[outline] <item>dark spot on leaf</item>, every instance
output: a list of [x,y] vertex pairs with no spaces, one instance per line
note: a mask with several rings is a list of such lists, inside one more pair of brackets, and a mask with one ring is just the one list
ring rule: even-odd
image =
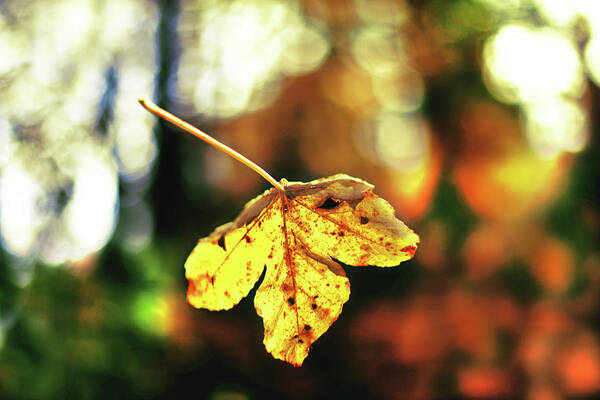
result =
[[307,331],[309,331],[311,328],[311,326],[306,324],[304,326],[304,330]]
[[370,220],[366,217],[360,217],[360,223],[363,224],[363,225],[368,223],[369,221]]
[[343,231],[339,231],[341,232],[338,232],[338,236],[342,237],[346,235],[345,234]]
[[316,208],[319,209],[330,210],[339,206],[342,202],[338,200],[336,200],[332,198],[327,198],[321,205]]
[[252,240],[247,234],[245,237],[245,240],[247,243],[251,243],[252,241]]
[[291,297],[287,299],[288,304],[293,305],[295,304],[295,299],[292,297]]
[[214,284],[215,277],[213,276],[211,276],[210,279],[211,284]]
[[317,307],[317,306],[314,302],[311,306],[314,311]]
[[225,291],[224,294],[226,297],[229,297],[230,295],[228,291]]
[[222,236],[218,239],[217,244],[224,250],[226,250],[225,243],[224,235]]

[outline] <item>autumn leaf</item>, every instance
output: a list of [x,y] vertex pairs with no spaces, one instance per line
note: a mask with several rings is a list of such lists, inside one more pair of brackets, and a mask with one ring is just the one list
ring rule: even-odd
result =
[[383,267],[395,266],[413,257],[419,237],[394,216],[394,210],[390,204],[372,193],[373,186],[359,179],[340,174],[306,183],[281,183],[286,188],[283,194],[272,188],[249,202],[239,216],[232,222],[217,228],[211,235],[200,240],[185,263],[186,277],[189,281],[188,302],[195,307],[216,310],[230,309],[249,293],[266,267],[265,278],[256,293],[254,303],[258,314],[264,319],[264,346],[274,357],[299,366],[307,356],[311,345],[324,333],[338,317],[350,294],[350,284],[338,260],[345,264],[359,266],[375,265]]
[[310,347],[337,319],[350,294],[349,282],[340,263],[357,266],[375,265],[382,267],[395,266],[413,257],[420,238],[403,223],[395,218],[393,206],[372,193],[373,185],[351,176],[340,174],[305,183],[282,180],[278,182],[262,168],[234,150],[144,98],[139,98],[143,107],[226,153],[255,171],[274,186],[246,204],[242,212],[234,221],[219,227],[208,237],[200,239],[185,263],[186,278],[189,282],[187,298],[191,306],[213,310],[229,310],[250,292],[266,268],[265,276],[256,293],[254,303],[258,314],[263,318],[265,348],[276,358],[300,366],[308,354]]

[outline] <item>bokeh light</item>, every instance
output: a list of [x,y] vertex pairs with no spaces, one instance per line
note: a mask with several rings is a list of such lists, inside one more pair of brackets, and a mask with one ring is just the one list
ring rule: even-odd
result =
[[573,43],[559,31],[548,28],[533,28],[522,25],[506,25],[500,29],[498,33],[488,41],[484,50],[484,60],[490,89],[501,100],[514,103],[531,102],[552,96],[567,95],[578,97],[583,89],[583,72],[579,57]]
[[177,95],[184,102],[192,101],[196,110],[210,117],[231,117],[244,112],[260,110],[271,104],[279,93],[282,75],[296,75],[310,72],[322,63],[329,50],[329,45],[324,33],[317,23],[310,22],[301,16],[297,3],[274,0],[257,2],[213,2],[199,3],[192,1],[183,2],[184,11],[180,29],[184,44],[190,51],[184,53],[179,67]]
[[587,143],[589,131],[586,114],[578,103],[559,97],[549,97],[551,98],[529,104],[525,107],[526,121],[526,134],[530,144],[534,151],[541,156],[552,157],[564,151],[575,152],[582,150]]
[[37,206],[44,194],[43,190],[33,177],[17,165],[11,165],[3,168],[0,184],[0,221],[2,228],[4,245],[13,253],[20,256],[27,256],[30,252],[36,235],[44,221],[45,213]]
[[376,25],[367,25],[356,32],[353,39],[352,46],[352,53],[358,64],[371,74],[375,76],[386,76],[392,74],[402,66],[402,56],[401,39],[396,37],[396,31],[391,27]]
[[[156,11],[152,5],[137,1],[122,1],[118,8],[112,3],[64,0],[55,2],[35,1],[22,9],[8,1],[0,30],[0,45],[5,50],[1,67],[4,91],[1,97],[3,156],[0,173],[3,190],[1,233],[6,249],[15,255],[41,259],[48,263],[59,264],[67,260],[79,260],[103,247],[110,238],[115,226],[118,207],[118,182],[113,149],[119,164],[121,176],[129,180],[139,180],[148,176],[156,151],[150,116],[135,112],[138,108],[130,99],[151,91],[154,79],[154,51],[151,39]],[[10,12],[12,6],[21,16],[12,21]],[[138,36],[144,40],[135,45],[124,45],[125,41],[135,41]]]

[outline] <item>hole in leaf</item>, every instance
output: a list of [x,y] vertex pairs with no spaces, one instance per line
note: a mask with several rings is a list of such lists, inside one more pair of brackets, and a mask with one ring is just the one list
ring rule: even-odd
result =
[[291,297],[287,299],[287,301],[290,305],[294,305],[295,303],[295,299],[292,297]]
[[369,221],[370,220],[366,217],[360,217],[360,223],[363,224],[363,225],[368,223]]
[[311,326],[306,324],[305,326],[304,324],[304,329],[305,331],[309,331],[311,328]]
[[220,237],[217,243],[223,250],[226,250],[225,243],[224,235]]
[[336,200],[332,198],[327,198],[323,203],[323,204],[316,208],[320,209],[329,210],[330,210],[335,208],[339,206],[342,202],[338,200]]

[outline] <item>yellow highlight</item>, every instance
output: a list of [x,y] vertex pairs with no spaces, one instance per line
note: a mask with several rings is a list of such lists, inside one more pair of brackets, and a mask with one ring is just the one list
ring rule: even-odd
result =
[[185,263],[186,277],[189,281],[188,300],[193,306],[213,310],[230,309],[248,294],[266,267],[265,278],[258,290],[254,301],[257,312],[263,318],[265,331],[264,342],[266,349],[275,357],[299,367],[307,356],[311,345],[326,331],[337,318],[350,295],[349,282],[337,259],[348,265],[392,267],[413,257],[420,238],[403,223],[394,217],[394,210],[391,205],[371,192],[373,186],[359,179],[341,174],[306,183],[287,183],[284,179],[285,193],[271,189],[249,202],[236,220],[218,228],[209,236],[200,240]]

